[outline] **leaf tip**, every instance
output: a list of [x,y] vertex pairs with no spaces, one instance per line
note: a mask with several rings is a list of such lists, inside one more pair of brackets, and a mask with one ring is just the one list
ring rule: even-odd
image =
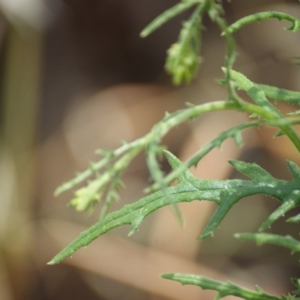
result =
[[239,233],[237,233],[233,235],[235,237],[233,238],[241,239],[241,234]]
[[267,229],[272,227],[268,224],[263,223],[259,228],[258,231],[260,233],[266,230]]
[[171,279],[173,275],[172,273],[164,273],[166,274],[161,274],[160,277],[166,279]]
[[201,234],[198,238],[199,240],[203,240],[210,237],[213,237],[214,235],[213,231],[207,231],[209,232],[205,232],[201,233]]
[[141,31],[139,36],[142,38],[144,38],[148,36],[147,32],[144,30],[142,32]]
[[55,197],[59,196],[62,192],[62,191],[61,187],[57,187],[59,188],[55,189],[54,194]]
[[51,260],[45,264],[49,265],[54,265],[58,263],[53,259]]

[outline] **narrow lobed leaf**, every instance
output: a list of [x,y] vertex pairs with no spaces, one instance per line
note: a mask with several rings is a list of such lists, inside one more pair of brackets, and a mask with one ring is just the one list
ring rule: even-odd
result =
[[288,165],[289,170],[293,177],[293,179],[297,181],[300,180],[300,170],[299,166],[292,162],[288,160],[287,163],[287,167]]
[[[278,219],[283,216],[289,211],[300,204],[300,190],[295,190],[283,196],[282,204],[272,213],[271,214],[262,224],[259,229],[260,232],[270,227],[272,223]],[[277,191],[280,192],[280,189]]]
[[257,288],[255,292],[248,289],[241,287],[230,282],[223,282],[217,281],[201,276],[187,274],[173,273],[163,274],[161,277],[165,279],[176,281],[184,285],[193,285],[201,287],[204,290],[213,290],[217,292],[216,300],[228,296],[235,296],[243,299],[252,300],[283,300],[284,297],[280,298],[272,295],[266,294],[261,288]]
[[145,27],[140,34],[141,37],[146,37],[163,25],[165,23],[179,14],[183,12],[191,7],[196,4],[199,4],[199,1],[186,1],[184,2],[180,2],[164,12],[153,20],[150,24]]
[[275,180],[275,178],[265,170],[258,165],[254,163],[248,163],[241,161],[234,160],[230,160],[229,163],[237,170],[241,173],[252,179],[254,182],[265,181],[269,181],[270,183]]
[[270,19],[274,18],[280,20],[278,21],[285,20],[289,21],[292,23],[291,27],[290,27],[286,29],[295,32],[299,31],[300,25],[300,20],[288,14],[280,12],[274,11],[268,11],[264,12],[261,12],[249,15],[238,20],[234,23],[230,25],[227,29],[230,33],[232,33],[251,23],[263,21],[262,20]]
[[276,101],[286,102],[289,103],[293,104],[300,105],[300,92],[296,91],[293,91],[276,87],[267,85],[259,84],[255,84],[262,90],[263,90],[266,96],[267,97]]
[[[231,180],[205,180],[194,177],[178,159],[168,151],[164,151],[173,169],[183,168],[184,172],[177,176],[179,180],[176,186],[169,186],[164,190],[160,190],[133,203],[125,206],[118,211],[109,214],[103,219],[82,233],[72,242],[49,262],[49,264],[54,264],[59,262],[69,256],[82,247],[86,246],[98,237],[115,228],[125,225],[131,225],[130,235],[136,231],[145,217],[164,206],[176,203],[186,202],[190,202],[194,200],[202,200],[213,201],[219,206],[201,235],[200,238],[205,238],[212,235],[214,231],[219,225],[233,205],[246,196],[258,194],[265,194],[270,195],[284,202],[275,214],[277,215],[271,215],[267,221],[266,225],[268,225],[287,211],[299,203],[300,190],[295,190],[299,183],[293,181],[291,182],[276,179],[256,165],[238,162],[232,163],[240,170],[250,177],[257,173],[261,181],[239,180],[235,179]],[[169,196],[173,198],[170,204]]]
[[216,229],[220,224],[234,204],[239,200],[241,199],[241,195],[238,193],[234,193],[230,191],[223,190],[221,194],[221,198],[222,200],[219,206],[208,223],[199,237],[199,239],[205,239],[211,236],[213,236],[213,234]]
[[290,217],[287,221],[287,222],[292,223],[300,223],[300,214],[297,215],[292,217]]
[[258,233],[242,233],[238,234],[233,235],[238,239],[254,241],[259,245],[264,244],[272,244],[284,247],[289,249],[293,252],[291,253],[300,252],[300,241],[297,240],[290,236],[283,236],[274,234]]

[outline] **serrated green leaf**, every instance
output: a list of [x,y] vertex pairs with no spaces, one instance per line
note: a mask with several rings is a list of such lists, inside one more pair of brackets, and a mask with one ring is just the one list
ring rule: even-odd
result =
[[274,234],[258,233],[242,233],[240,234],[235,234],[234,236],[239,239],[255,241],[258,245],[267,244],[272,244],[284,247],[289,249],[293,252],[291,253],[300,252],[300,241],[297,240],[290,236],[283,236]]
[[184,1],[186,2],[181,2],[175,5],[169,9],[165,11],[160,15],[153,20],[140,34],[141,37],[146,37],[156,30],[171,19],[188,9],[194,5],[200,3],[197,1]]
[[[232,206],[241,199],[249,195],[262,194],[266,194],[276,198],[284,202],[275,214],[271,214],[266,224],[270,224],[287,211],[299,203],[299,182],[291,181],[292,182],[275,179],[268,173],[256,165],[238,162],[232,163],[240,170],[250,177],[253,177],[255,173],[260,177],[260,181],[240,180],[207,180],[196,178],[187,170],[182,174],[178,176],[178,185],[167,187],[165,191],[160,190],[131,204],[125,206],[121,209],[108,215],[103,219],[85,231],[76,239],[56,256],[51,260],[50,264],[58,263],[62,260],[71,255],[80,248],[86,246],[95,239],[105,233],[115,228],[125,225],[131,225],[130,235],[138,228],[142,221],[146,216],[164,206],[171,204],[166,195],[172,196],[172,203],[190,202],[194,200],[202,200],[213,201],[219,206],[208,224],[202,233],[201,238],[207,237],[213,234],[213,231],[217,228]],[[173,169],[182,168],[182,162],[169,152],[164,151]]]
[[[296,110],[296,111],[288,113],[287,116],[292,116],[299,115],[300,114],[300,110]],[[299,98],[299,103],[298,103],[300,106],[300,100]]]
[[259,229],[260,232],[270,227],[272,223],[278,219],[283,216],[289,211],[300,204],[300,190],[295,190],[289,193],[285,194],[283,190],[278,189],[278,194],[283,194],[278,196],[278,197],[282,199],[282,204],[273,212],[270,215],[262,224]]
[[176,281],[184,285],[193,285],[201,287],[204,290],[213,290],[218,292],[217,298],[222,298],[228,296],[235,296],[243,299],[250,300],[284,300],[276,296],[264,293],[262,289],[254,291],[241,287],[230,282],[223,282],[217,281],[201,276],[187,274],[173,273],[163,274],[161,277],[165,279]]
[[[175,170],[179,168],[184,166],[184,164],[173,154],[170,151],[164,150],[164,153],[169,163],[173,170]],[[184,169],[181,174],[178,175],[178,181],[182,182],[187,181],[192,179],[193,177],[186,167],[184,172]]]
[[300,92],[283,89],[276,87],[267,85],[257,84],[256,85],[262,90],[263,90],[266,96],[267,97],[276,101],[280,101],[298,105],[300,104]]
[[275,134],[274,135],[273,137],[275,138],[280,137],[285,135],[285,133],[280,130]]
[[246,91],[249,96],[250,96],[254,103],[263,108],[268,115],[267,119],[270,121],[275,122],[276,126],[290,139],[298,150],[300,150],[300,137],[291,124],[283,115],[266,97],[264,90],[260,88],[260,86],[256,84],[251,81],[244,75],[234,70],[230,70],[230,76],[235,82],[238,87],[239,88]]
[[235,192],[224,190],[221,193],[220,197],[222,200],[212,217],[209,221],[208,223],[199,237],[199,239],[204,239],[214,235],[213,234],[216,229],[220,224],[234,204],[239,200],[241,199],[241,194],[235,191]]
[[240,131],[238,131],[234,136],[235,143],[236,143],[238,147],[239,147],[243,146],[243,142],[242,135]]
[[291,281],[297,288],[298,289],[294,291],[295,294],[299,294],[300,296],[300,279],[298,278],[292,278]]
[[300,170],[299,166],[298,166],[293,162],[288,160],[287,163],[287,165],[291,174],[292,174],[294,180],[300,180]]
[[228,162],[237,170],[241,173],[252,179],[252,180],[256,182],[263,181],[267,181],[271,182],[272,181],[276,179],[272,176],[265,170],[258,165],[254,163],[247,163],[242,161],[232,160]]
[[[232,33],[251,23],[258,22],[268,19],[278,19],[279,21],[284,20],[291,22],[291,26],[289,28],[285,28],[285,29],[290,31],[297,32],[298,31],[300,27],[300,20],[288,14],[282,12],[272,11],[264,11],[266,12],[261,12],[255,13],[245,17],[239,19],[228,27],[227,28],[226,30],[231,33]],[[224,35],[224,33],[221,34]]]
[[287,221],[287,222],[292,223],[300,223],[300,214],[297,215],[292,217],[290,217]]

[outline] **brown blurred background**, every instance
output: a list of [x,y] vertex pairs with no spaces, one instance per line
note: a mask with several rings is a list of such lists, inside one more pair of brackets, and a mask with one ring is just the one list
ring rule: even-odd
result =
[[[54,199],[53,192],[57,186],[88,166],[89,162],[98,159],[94,152],[98,148],[112,149],[117,147],[121,139],[130,141],[146,133],[166,113],[184,107],[185,102],[198,103],[226,98],[226,93],[214,80],[222,76],[221,69],[225,53],[224,43],[216,26],[206,19],[202,53],[204,62],[197,78],[188,86],[174,88],[163,68],[167,48],[177,39],[181,21],[190,14],[184,14],[168,23],[146,39],[139,39],[139,32],[157,15],[178,2],[171,0],[106,0],[0,0],[0,107],[1,111],[0,160],[0,300],[119,299],[184,299],[178,292],[176,297],[167,289],[162,292],[148,271],[143,268],[143,261],[158,257],[167,262],[169,251],[156,250],[151,226],[156,220],[152,216],[146,220],[137,234],[127,239],[128,228],[121,228],[101,238],[73,258],[57,266],[46,266],[48,261],[83,230],[98,220],[98,211],[89,217],[66,206],[71,192]],[[277,203],[273,200],[258,197],[250,201],[244,201],[233,211],[213,238],[202,244],[195,257],[189,260],[182,255],[182,269],[193,270],[197,265],[218,270],[242,281],[265,284],[266,288],[279,293],[288,291],[291,287],[287,279],[289,275],[297,276],[297,258],[280,249],[266,246],[259,248],[249,243],[242,243],[231,238],[239,222],[239,231],[254,231]],[[282,29],[287,23],[275,21],[268,21],[245,28],[236,34],[238,55],[237,68],[255,81],[291,89],[300,89],[299,67],[290,63],[290,59],[299,55],[299,34],[293,34]],[[258,138],[250,135],[255,141],[247,141],[244,153],[233,153],[249,161],[257,161],[280,179],[288,177],[285,165],[285,157],[299,163],[298,155],[287,143],[273,144],[272,133],[261,131]],[[229,23],[249,13],[261,10],[282,10],[300,18],[299,1],[239,1],[224,2]],[[149,177],[144,160],[140,155],[125,174],[126,189],[121,192],[121,202],[112,208],[116,209],[141,197]],[[189,147],[197,147],[188,138],[207,123],[196,122],[179,128],[164,140],[171,151],[180,156]],[[297,235],[300,230],[281,221],[273,225],[273,231],[285,234],[288,230]],[[179,287],[184,295],[195,295],[188,299],[197,299],[198,292],[188,287]],[[210,166],[218,178],[217,168]],[[222,118],[218,118],[219,125],[222,129]],[[286,255],[284,261],[279,260],[281,255]]]

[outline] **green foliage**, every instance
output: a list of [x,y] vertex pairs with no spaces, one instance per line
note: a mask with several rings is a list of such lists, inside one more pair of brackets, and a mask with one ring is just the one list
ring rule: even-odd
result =
[[[129,235],[133,234],[147,216],[164,206],[173,205],[180,220],[180,213],[177,209],[176,203],[195,201],[214,201],[217,205],[217,209],[200,235],[201,240],[211,236],[233,206],[245,197],[257,194],[264,194],[278,200],[280,204],[260,226],[259,231],[263,231],[292,209],[300,205],[300,168],[293,162],[287,160],[287,166],[292,176],[290,181],[276,179],[260,166],[240,161],[230,161],[231,166],[249,178],[249,180],[206,180],[194,177],[188,170],[191,166],[196,166],[201,159],[213,149],[219,147],[226,139],[234,139],[238,147],[242,145],[241,132],[251,127],[270,126],[279,130],[275,137],[286,135],[298,151],[300,151],[300,138],[293,125],[300,123],[299,110],[285,116],[271,101],[282,102],[300,105],[300,93],[255,83],[238,71],[232,70],[235,59],[235,45],[232,33],[251,23],[268,19],[286,20],[293,24],[287,29],[296,33],[300,28],[300,20],[292,16],[279,12],[260,12],[240,19],[230,26],[226,25],[221,1],[213,0],[184,0],[171,8],[158,17],[142,31],[141,36],[145,37],[177,15],[193,7],[194,9],[189,19],[184,21],[177,42],[170,47],[166,63],[166,70],[171,74],[174,84],[189,83],[196,74],[200,64],[202,20],[205,15],[218,25],[227,45],[227,52],[224,70],[225,77],[220,81],[228,91],[228,99],[196,105],[190,104],[185,108],[174,113],[168,114],[152,128],[148,134],[130,143],[125,142],[117,149],[110,151],[100,150],[101,159],[85,171],[57,189],[56,195],[76,187],[80,184],[87,182],[86,186],[78,189],[70,203],[78,210],[91,212],[96,204],[105,199],[100,220],[81,234],[69,245],[51,260],[48,264],[55,264],[70,256],[80,248],[87,245],[100,236],[113,229],[125,225],[130,225]],[[232,110],[249,114],[249,121],[222,132],[199,150],[188,162],[182,162],[161,145],[162,138],[173,128],[180,124],[199,117],[203,114],[222,110]],[[122,187],[121,175],[133,158],[145,150],[147,164],[154,183],[147,189],[148,195],[133,203],[125,206],[118,211],[107,213],[112,201],[118,198],[117,190]],[[298,288],[292,294],[279,297],[267,294],[257,287],[255,292],[248,290],[231,283],[222,283],[199,276],[178,274],[164,274],[163,278],[177,281],[183,284],[196,285],[204,289],[215,290],[218,294],[217,298],[233,295],[247,300],[268,299],[279,299],[284,300],[299,299],[300,279],[292,279],[293,284]],[[261,233],[245,233],[234,235],[239,239],[255,241],[259,244],[269,243],[285,247],[295,252],[300,252],[300,242],[292,237]],[[166,157],[173,170],[166,176],[161,169],[159,162],[162,156]],[[245,101],[236,90],[244,90],[253,101]],[[288,218],[287,222],[300,223],[300,214]],[[169,186],[176,178],[177,182],[176,186]]]
[[[166,187],[166,191],[160,190],[133,203],[125,206],[120,210],[107,215],[104,219],[85,231],[59,254],[53,258],[50,264],[58,263],[62,260],[69,256],[80,248],[88,245],[96,238],[115,228],[125,225],[131,225],[129,235],[132,235],[139,227],[143,220],[146,216],[162,207],[170,204],[169,199],[164,195],[166,194],[172,197],[174,203],[187,202],[200,199],[215,202],[218,206],[217,210],[203,231],[200,237],[202,239],[209,237],[219,225],[233,205],[246,196],[258,194],[266,194],[278,199],[282,203],[276,211],[276,215],[271,215],[266,221],[268,226],[289,210],[300,204],[300,192],[299,188],[300,180],[286,181],[276,179],[256,164],[251,164],[240,161],[230,161],[231,165],[239,171],[253,180],[207,180],[196,178],[186,169],[177,177],[179,183],[175,186]],[[163,151],[174,171],[178,169],[184,165],[174,155],[167,151]],[[295,193],[298,197],[292,198]]]
[[300,250],[300,241],[297,240],[290,236],[283,236],[272,234],[259,233],[259,234],[244,233],[242,234],[236,234],[235,237],[241,239],[255,241],[258,245],[268,243],[277,245],[282,246],[288,248],[292,250],[292,253],[299,252]]
[[299,300],[300,298],[292,295],[285,295],[281,297],[277,297],[272,295],[266,294],[262,289],[257,286],[255,291],[248,290],[232,283],[228,282],[225,283],[205,278],[205,277],[186,274],[177,274],[171,273],[173,274],[166,274],[162,275],[162,278],[168,279],[172,280],[177,281],[185,285],[195,285],[200,287],[204,290],[213,290],[218,292],[216,299],[219,299],[228,296],[234,296],[238,297],[242,299],[269,300]]

